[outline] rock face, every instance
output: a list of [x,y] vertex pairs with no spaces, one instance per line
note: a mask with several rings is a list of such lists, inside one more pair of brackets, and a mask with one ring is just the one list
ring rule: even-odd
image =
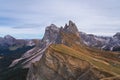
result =
[[50,26],[46,27],[45,32],[43,39],[42,39],[40,44],[40,48],[44,49],[44,48],[48,47],[48,45],[55,43],[55,39],[56,40],[59,33],[59,29],[60,30],[56,25],[52,24]]
[[45,29],[45,33],[43,38],[42,41],[45,42],[49,42],[47,43],[54,42],[57,37],[58,33],[59,33],[59,29],[56,25],[52,24]]
[[64,28],[65,31],[68,32],[74,33],[78,32],[78,30],[75,24],[76,23],[74,23],[71,21],[70,20],[68,25],[66,24]]
[[90,73],[91,65],[89,63],[83,60],[78,59],[68,55],[65,55],[61,53],[55,51],[50,48],[46,51],[46,52],[44,56],[43,56],[41,60],[35,63],[33,63],[28,73],[27,80],[92,80],[92,77],[94,80],[94,76],[91,77],[89,76],[91,72]]

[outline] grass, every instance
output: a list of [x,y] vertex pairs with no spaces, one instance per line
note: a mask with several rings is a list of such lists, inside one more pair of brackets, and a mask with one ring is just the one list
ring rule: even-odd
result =
[[77,51],[73,49],[62,44],[59,44],[55,45],[49,46],[56,51],[61,53],[64,54],[72,56],[76,58],[82,59],[87,61],[92,64],[95,68],[99,68],[98,69],[109,73],[116,76],[120,75],[120,68],[112,65],[105,61],[99,58],[96,58],[92,56],[88,55],[85,55],[87,54],[83,52],[85,51],[80,50],[82,51]]

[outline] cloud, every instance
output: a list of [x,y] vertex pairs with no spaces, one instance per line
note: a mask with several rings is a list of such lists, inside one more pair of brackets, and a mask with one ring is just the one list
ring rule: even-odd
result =
[[27,29],[36,28],[40,28],[41,26],[42,25],[32,24],[26,24],[24,25],[12,27],[14,29]]
[[[106,34],[105,33],[105,29],[109,29],[108,30],[107,32],[111,32],[111,34],[112,34],[117,31],[120,30],[119,26],[120,24],[120,4],[119,6],[120,1],[116,0],[99,0],[101,1],[93,0],[53,0],[47,1],[49,0],[19,0],[21,1],[15,0],[0,0],[0,27],[2,28],[7,26],[8,27],[7,30],[2,31],[4,34],[8,32],[7,31],[11,34],[23,34],[23,32],[26,34],[32,34],[30,33],[37,35],[39,31],[39,34],[43,34],[44,31],[45,27],[53,23],[57,25],[58,26],[64,26],[65,23],[69,21],[67,20],[72,20],[77,24],[79,29],[85,31],[89,33],[93,33],[95,29],[95,34],[100,33]],[[33,31],[30,30],[34,29],[33,30]],[[23,31],[20,30],[22,29]],[[16,32],[13,32],[14,31]],[[30,31],[32,32],[29,32]]]

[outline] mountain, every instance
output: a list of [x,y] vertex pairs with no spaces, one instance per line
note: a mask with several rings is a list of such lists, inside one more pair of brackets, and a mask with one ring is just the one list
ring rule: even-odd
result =
[[12,49],[10,50],[15,49],[25,46],[34,46],[36,44],[31,40],[26,40],[20,39],[16,39],[13,37],[9,35],[5,35],[7,36],[2,37],[4,38],[0,37],[0,50]]
[[120,32],[118,32],[112,37],[116,38],[120,40]]
[[80,36],[84,44],[88,46],[93,47],[100,49],[111,51],[120,51],[120,33],[119,32],[114,35],[113,37],[109,37],[97,36],[92,34],[88,34],[81,32],[80,31]]
[[[120,72],[120,69],[118,67],[112,63],[116,62],[114,63],[118,62],[117,65],[120,65],[119,63],[120,59],[117,57],[114,56],[120,55],[119,53],[115,53],[92,49],[88,47],[83,44],[79,35],[77,34],[79,33],[77,29],[76,30],[76,25],[71,21],[69,21],[69,24],[66,29],[66,24],[64,28],[60,28],[59,31],[58,35],[55,39],[53,44],[49,45],[49,46],[45,51],[42,57],[37,61],[31,64],[29,71],[27,75],[27,80],[97,80],[101,79],[105,80],[106,78],[111,79],[112,79],[111,77],[118,79],[120,79],[119,77],[113,77],[115,76],[120,75],[119,70]],[[73,25],[71,26],[71,23]],[[72,29],[74,30],[71,30]],[[48,39],[49,41],[49,38]]]
[[14,60],[7,70],[3,71],[5,72],[0,73],[0,80],[120,80],[120,53],[118,52],[106,51],[102,50],[92,47],[86,46],[84,42],[83,44],[83,40],[80,35],[83,34],[79,32],[76,25],[72,21],[68,21],[70,22],[63,27],[58,28],[56,25],[52,24],[51,25],[46,27],[44,36],[39,43],[39,41],[38,41],[36,46],[33,48],[24,53],[20,58]]
[[5,70],[5,69],[9,67],[9,66],[12,62],[14,60],[19,58],[27,51],[31,49],[35,46],[36,46],[35,40],[30,40],[16,39],[13,37],[9,35],[7,35],[2,38],[1,36],[0,41],[0,58],[1,56],[0,61],[0,73]]

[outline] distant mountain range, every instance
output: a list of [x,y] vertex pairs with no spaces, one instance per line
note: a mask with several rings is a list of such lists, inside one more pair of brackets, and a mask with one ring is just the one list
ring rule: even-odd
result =
[[36,44],[31,40],[19,39],[15,39],[15,38],[9,35],[5,35],[7,36],[2,37],[4,38],[0,37],[0,50],[10,49],[13,50],[11,49],[15,49],[25,46],[34,46]]
[[[93,34],[87,34],[83,32],[79,32],[81,39],[84,44],[88,46],[93,47],[100,49],[111,51],[120,51],[120,32],[118,32],[114,35],[112,37],[98,36],[97,36]],[[13,37],[9,35],[5,35],[7,36],[4,36],[4,38],[0,37],[0,51],[7,49],[15,49],[25,46],[33,46],[35,45],[34,40],[30,40],[29,38],[29,40],[21,39],[16,39]],[[48,38],[55,39],[51,36],[53,35],[57,35],[55,34],[50,35],[50,33],[47,33],[47,30],[46,33],[44,37],[44,39],[50,37]],[[56,26],[53,24],[51,24],[51,26]],[[58,30],[59,32],[59,29]]]
[[100,49],[111,51],[120,51],[120,32],[119,32],[114,35],[112,36],[114,37],[110,37],[98,36],[92,34],[88,34],[81,32],[80,31],[80,36],[84,44],[88,46],[93,47]]
[[[55,24],[51,24],[51,25],[46,27],[44,37],[40,40],[32,40],[34,45],[31,46],[31,44],[30,44],[31,48],[27,49],[19,54],[22,54],[18,58],[11,61],[12,63],[7,66],[7,67],[2,69],[0,72],[0,80],[120,80],[120,54],[119,50],[120,38],[120,33],[118,33],[112,37],[102,37],[84,33],[83,32],[79,32],[76,25],[72,21],[68,21],[70,22],[64,26],[59,28]],[[15,40],[9,36],[8,36],[10,40],[8,40],[9,46],[8,48],[11,50],[15,51],[15,49],[11,48],[9,48],[9,47],[16,45],[20,42]],[[26,39],[24,43],[20,43],[28,46],[29,41],[26,42]],[[5,58],[1,56],[0,61],[4,59]],[[21,49],[16,52],[16,53],[21,51],[25,49]]]
[[4,70],[6,68],[11,64],[13,60],[20,58],[25,52],[31,49],[36,46],[36,44],[35,40],[30,40],[20,39],[16,39],[13,37],[9,35],[7,35],[3,37],[0,37],[0,58],[1,56],[0,63],[0,71]]

